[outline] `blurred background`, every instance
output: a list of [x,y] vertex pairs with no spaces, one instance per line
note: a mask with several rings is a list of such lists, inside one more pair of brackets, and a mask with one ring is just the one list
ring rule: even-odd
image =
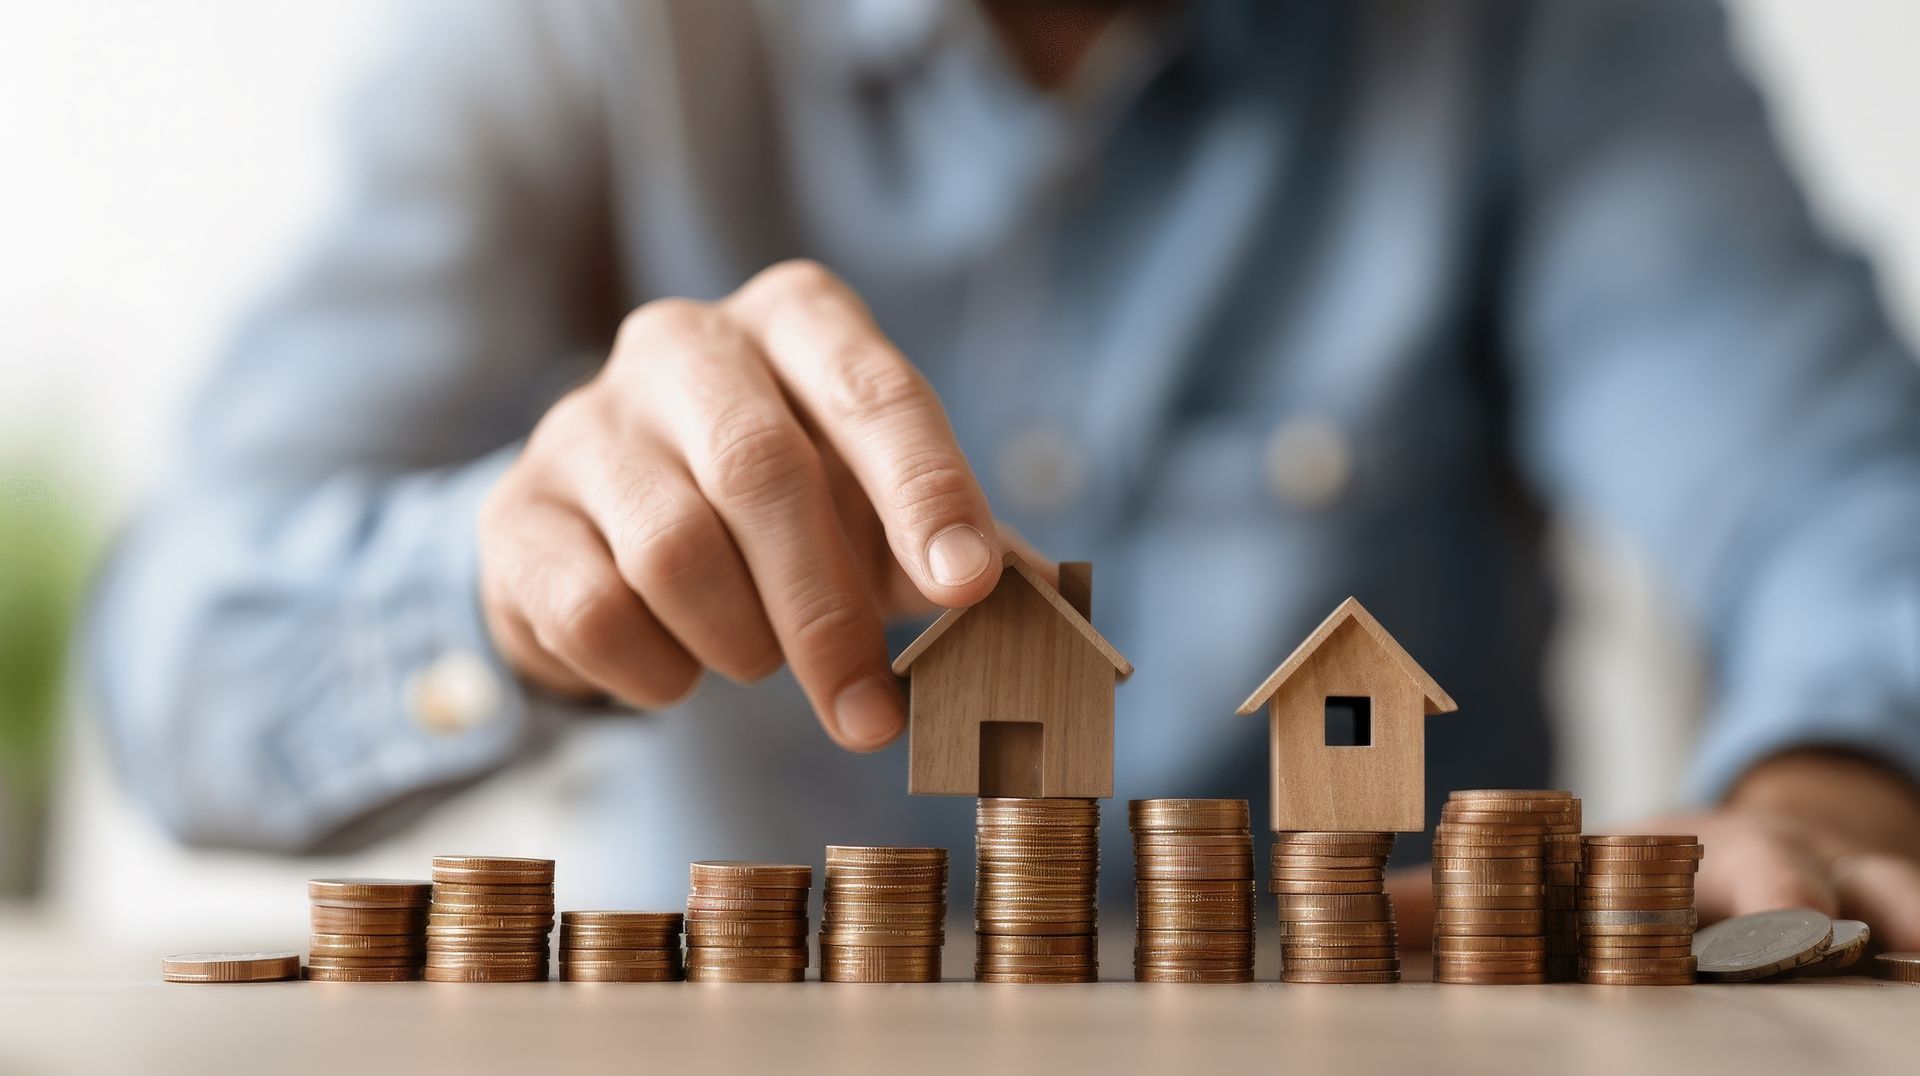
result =
[[[360,0],[198,0],[191,4],[98,0],[85,4],[12,5],[0,18],[0,454],[0,921],[85,930],[100,942],[172,946],[298,945],[305,929],[304,878],[323,873],[422,875],[431,852],[537,846],[564,860],[569,852],[569,751],[475,788],[419,826],[349,860],[301,860],[179,849],[125,799],[108,765],[103,745],[66,673],[66,644],[91,565],[164,460],[180,405],[235,309],[305,229],[323,198],[339,91],[391,25],[396,5]],[[1784,142],[1829,227],[1874,258],[1898,321],[1912,339],[1920,332],[1920,149],[1910,110],[1920,95],[1920,5],[1908,0],[1732,0],[1743,56],[1771,97]],[[1563,726],[1559,782],[1585,797],[1589,819],[1603,823],[1667,806],[1700,708],[1692,643],[1674,625],[1657,586],[1610,538],[1573,519],[1559,521],[1558,560],[1569,598],[1555,644],[1551,693]]]

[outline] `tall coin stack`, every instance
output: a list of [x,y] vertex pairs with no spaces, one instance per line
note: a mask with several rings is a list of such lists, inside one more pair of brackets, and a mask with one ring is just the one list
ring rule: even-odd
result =
[[437,856],[432,860],[433,894],[427,929],[426,980],[436,982],[526,982],[547,980],[554,909],[554,861],[545,859],[468,856]]
[[312,926],[307,978],[318,981],[355,982],[412,981],[420,978],[426,954],[425,930],[432,885],[424,881],[349,878],[311,880],[308,885]]
[[[1577,840],[1578,806],[1568,793],[1548,790],[1466,790],[1453,793],[1444,805],[1435,834],[1432,874],[1435,915],[1433,980],[1437,982],[1481,985],[1539,983],[1549,980],[1549,831],[1570,831]],[[1560,862],[1553,877],[1556,899],[1564,902],[1569,878],[1577,882],[1577,866]],[[1565,833],[1555,834],[1555,854],[1564,859]]]
[[721,861],[692,862],[686,920],[687,935],[686,978],[690,982],[781,983],[804,981],[809,960],[808,903],[812,882],[812,866]]
[[1583,839],[1583,877],[1579,905],[1581,939],[1580,982],[1620,985],[1682,985],[1694,982],[1696,965],[1691,946],[1695,927],[1694,880],[1705,849],[1694,835],[1645,835],[1637,836],[1590,836]]
[[1090,983],[1097,978],[1098,803],[1093,799],[985,798],[978,800],[976,815],[976,979],[987,983]]
[[1392,902],[1385,889],[1385,867],[1395,839],[1391,832],[1276,832],[1270,860],[1270,892],[1277,894],[1282,951],[1281,980],[1296,983],[1391,983],[1400,981],[1397,930]]
[[822,982],[936,982],[940,980],[948,875],[948,854],[945,848],[910,848],[827,846],[822,916],[819,934]]
[[1136,981],[1207,983],[1251,982],[1253,977],[1255,884],[1248,805],[1245,800],[1201,799],[1131,800],[1129,814],[1136,858]]
[[[1459,931],[1436,943],[1436,982],[1502,982],[1573,981],[1577,976],[1577,904],[1580,864],[1581,803],[1563,790],[1463,790],[1452,793],[1443,808],[1435,845],[1436,908],[1450,905],[1449,920]],[[1540,885],[1537,902],[1530,894],[1516,899],[1512,885]],[[1522,929],[1538,910],[1538,926]],[[1452,893],[1452,900],[1442,903],[1441,893]],[[1440,979],[1442,963],[1451,977]]]
[[576,982],[675,982],[683,977],[681,946],[682,914],[677,912],[598,911],[569,911],[561,913],[559,933],[559,967],[561,980]]

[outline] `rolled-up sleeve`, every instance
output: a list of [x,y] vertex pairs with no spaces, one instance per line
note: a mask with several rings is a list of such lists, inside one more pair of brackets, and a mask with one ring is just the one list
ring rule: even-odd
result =
[[1712,659],[1715,701],[1690,778],[1693,796],[1710,802],[1759,759],[1796,746],[1832,746],[1868,752],[1920,779],[1920,369],[1886,322],[1868,268],[1823,239],[1774,144],[1762,102],[1735,66],[1717,6],[1662,1],[1533,6],[1516,84],[1514,213],[1506,230],[1503,324],[1515,391],[1516,439],[1531,476],[1563,509],[1625,537],[1648,554],[1702,630]]
[[317,239],[240,324],[191,412],[181,459],[120,542],[96,592],[87,655],[95,696],[129,783],[175,833],[199,842],[289,850],[308,848],[364,826],[387,806],[418,800],[494,769],[545,738],[559,716],[557,704],[521,690],[494,653],[477,602],[476,511],[542,408],[594,366],[619,315],[606,257],[605,182],[589,70],[555,5],[498,5],[427,14],[405,27],[348,112],[340,194]]

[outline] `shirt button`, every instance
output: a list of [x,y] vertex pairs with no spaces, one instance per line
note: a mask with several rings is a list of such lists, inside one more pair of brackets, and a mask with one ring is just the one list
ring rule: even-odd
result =
[[1004,444],[999,458],[1001,483],[1013,502],[1023,509],[1039,512],[1060,509],[1080,495],[1087,479],[1084,455],[1062,431],[1051,428],[1036,428],[1015,435]]
[[414,721],[428,731],[445,735],[455,735],[477,728],[497,716],[500,706],[500,685],[494,671],[477,655],[464,651],[446,653],[415,673],[406,684],[407,704]]
[[1324,509],[1335,503],[1351,483],[1353,462],[1351,443],[1346,434],[1334,424],[1324,419],[1305,417],[1286,421],[1276,428],[1268,441],[1265,463],[1266,478],[1272,494],[1283,502],[1302,509]]

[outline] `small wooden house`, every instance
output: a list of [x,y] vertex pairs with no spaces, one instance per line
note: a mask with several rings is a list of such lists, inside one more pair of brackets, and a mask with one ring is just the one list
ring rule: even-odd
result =
[[1133,667],[1090,624],[1091,565],[1063,562],[1058,589],[1011,552],[998,585],[989,596],[971,607],[947,611],[901,654],[892,668],[909,679],[910,793],[996,797],[1103,798],[1113,795],[1114,685],[1130,675]]
[[1248,716],[1265,707],[1270,715],[1271,783],[1271,824],[1274,831],[1418,832],[1425,830],[1425,716],[1456,711],[1456,704],[1355,599],[1349,597],[1243,703],[1237,713]]

